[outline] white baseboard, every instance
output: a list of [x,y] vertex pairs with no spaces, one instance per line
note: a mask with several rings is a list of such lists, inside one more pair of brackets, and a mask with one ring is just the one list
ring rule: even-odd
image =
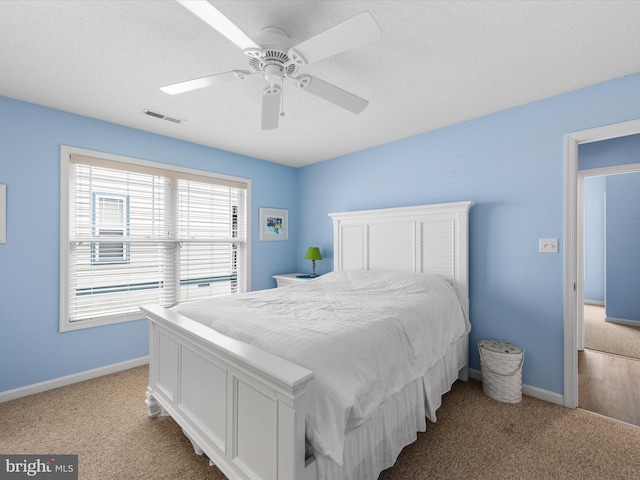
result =
[[[526,395],[556,404],[564,406],[564,399],[563,395],[553,392],[528,385],[524,384],[522,386],[522,393]],[[481,381],[482,377],[480,370],[469,368],[469,377]]]
[[[145,356],[139,358],[78,373],[3,392],[0,392],[0,403],[9,401],[34,394],[91,379],[143,365],[148,364],[149,360],[149,356]],[[562,395],[535,387],[524,384],[522,386],[522,393],[529,396],[560,405],[564,405],[564,400]],[[482,377],[480,370],[469,368],[469,377],[481,381]]]
[[589,300],[585,299],[584,302],[584,304],[597,306],[603,306],[605,305],[604,301],[593,300]]
[[10,401],[30,395],[65,386],[98,377],[144,365],[149,363],[149,356],[145,356],[134,359],[66,376],[26,386],[11,390],[0,392],[0,403]]
[[611,323],[629,326],[636,327],[640,326],[640,321],[634,320],[625,319],[621,319],[613,317],[605,317],[605,321]]

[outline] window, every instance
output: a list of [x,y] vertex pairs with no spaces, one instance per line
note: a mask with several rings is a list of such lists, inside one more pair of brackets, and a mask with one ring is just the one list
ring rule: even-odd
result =
[[[114,237],[118,239],[128,236],[129,216],[129,195],[122,195],[93,192],[92,213],[93,235],[102,238]],[[113,263],[129,261],[128,245],[122,241],[105,241],[92,244],[92,263]]]
[[241,179],[93,152],[62,147],[61,254],[61,330],[69,330],[143,318],[138,306],[153,303],[169,306],[192,299],[243,292],[248,290],[247,200],[249,193],[249,180]]

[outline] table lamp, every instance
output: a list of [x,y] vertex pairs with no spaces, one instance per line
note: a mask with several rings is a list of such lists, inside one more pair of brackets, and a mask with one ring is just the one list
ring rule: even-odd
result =
[[315,271],[315,261],[318,260],[322,260],[322,256],[318,247],[309,247],[307,252],[304,258],[307,260],[311,260],[312,262],[312,270],[311,277],[316,277],[317,275]]

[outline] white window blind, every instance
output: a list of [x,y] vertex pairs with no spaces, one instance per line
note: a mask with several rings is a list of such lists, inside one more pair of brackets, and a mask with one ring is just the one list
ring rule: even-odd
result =
[[187,300],[246,291],[247,268],[246,209],[247,185],[239,181],[153,167],[146,164],[131,164],[72,154],[68,166],[68,211],[61,214],[68,215],[67,266],[64,318],[70,328],[77,328],[82,324],[104,324],[141,317],[139,305],[154,303],[169,306]]

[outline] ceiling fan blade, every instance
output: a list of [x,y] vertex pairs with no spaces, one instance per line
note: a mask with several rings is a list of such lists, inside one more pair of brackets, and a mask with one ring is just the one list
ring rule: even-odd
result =
[[374,18],[370,13],[365,11],[332,27],[325,31],[291,48],[288,53],[289,58],[296,64],[300,66],[308,65],[345,51],[362,45],[380,37],[381,32]]
[[247,71],[231,71],[223,73],[207,76],[173,84],[161,87],[161,90],[166,93],[173,95],[207,87],[222,83],[235,79],[243,79],[252,74]]
[[257,44],[242,30],[219,10],[206,0],[175,0],[180,4],[212,27],[244,51],[244,53],[252,57],[260,57],[264,55],[263,49]]
[[272,84],[264,89],[262,100],[262,130],[277,129],[280,115],[281,89],[278,85]]
[[296,78],[296,85],[300,88],[308,92],[334,104],[347,110],[355,114],[359,114],[366,108],[369,103],[368,101],[329,83],[310,75],[301,75]]

